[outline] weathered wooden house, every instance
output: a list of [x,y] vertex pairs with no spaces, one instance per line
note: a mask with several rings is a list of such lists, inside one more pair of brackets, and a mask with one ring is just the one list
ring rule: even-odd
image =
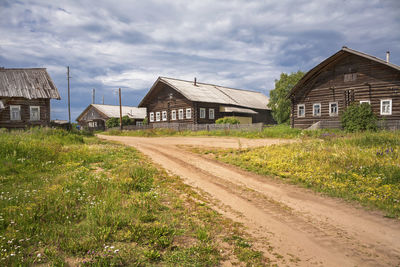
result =
[[247,90],[243,90],[202,83],[195,81],[187,81],[176,79],[163,77],[159,77],[153,85],[147,94],[140,103],[138,107],[146,107],[149,123],[170,123],[211,124],[220,118],[233,116],[239,119],[242,123],[260,123],[270,124],[274,123],[270,110],[267,106],[269,98],[261,93]]
[[0,68],[0,128],[22,128],[34,126],[49,126],[50,122],[50,99],[60,99],[59,93],[54,83],[47,72],[45,68],[26,68],[16,69]]
[[289,95],[292,104],[291,109],[291,126],[298,128],[307,128],[311,126],[322,128],[341,128],[340,118],[341,114],[347,107],[353,103],[366,103],[370,104],[374,113],[384,122],[386,127],[391,128],[400,127],[400,66],[393,64],[389,62],[389,53],[388,51],[386,61],[358,51],[344,47],[339,51],[309,71],[294,87]]
[[[106,121],[111,118],[120,118],[120,105],[110,105],[94,104],[90,104],[78,117],[76,120],[80,126],[86,129],[93,130],[105,130],[106,126]],[[132,119],[136,125],[141,125],[146,116],[146,109],[142,108],[127,106],[122,106],[122,116],[127,116]]]

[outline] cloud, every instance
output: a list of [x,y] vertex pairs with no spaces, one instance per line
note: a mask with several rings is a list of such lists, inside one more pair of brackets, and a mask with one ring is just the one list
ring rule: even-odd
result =
[[66,66],[71,66],[71,100],[74,118],[91,102],[91,88],[95,88],[99,100],[104,95],[106,103],[116,104],[115,89],[121,87],[123,91],[125,104],[137,105],[159,75],[191,80],[195,77],[200,81],[240,88],[257,90],[266,93],[273,88],[275,79],[283,72],[306,71],[334,53],[344,45],[383,58],[385,50],[391,50],[393,63],[400,63],[400,31],[399,4],[396,0],[386,1],[375,0],[369,1],[316,1],[256,1],[234,0],[228,1],[194,0],[189,2],[182,0],[167,1],[157,0],[140,1],[124,0],[109,1],[105,0],[89,1],[65,0],[56,1],[44,0],[10,1],[2,0],[0,6],[0,64],[9,67],[47,67],[61,94],[62,101],[53,101],[52,117],[66,119]]

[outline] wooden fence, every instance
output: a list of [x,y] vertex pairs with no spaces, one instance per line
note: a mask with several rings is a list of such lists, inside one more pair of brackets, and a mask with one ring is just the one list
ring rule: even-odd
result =
[[[263,123],[245,124],[198,124],[176,123],[155,123],[148,125],[130,125],[122,127],[125,130],[134,130],[157,129],[171,129],[177,131],[203,131],[224,130],[231,130],[254,131],[261,131],[263,127]],[[120,127],[114,127],[106,130],[118,130]]]

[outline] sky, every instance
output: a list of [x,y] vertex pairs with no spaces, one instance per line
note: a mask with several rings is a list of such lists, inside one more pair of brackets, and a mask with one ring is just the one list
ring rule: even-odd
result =
[[193,81],[195,76],[198,82],[212,83],[224,86],[258,91],[268,95],[282,72],[307,71],[345,46],[384,59],[387,51],[391,52],[391,62],[400,66],[400,0],[305,0],[294,1],[208,0],[107,0],[0,0],[0,66],[8,68],[46,67],[61,95],[62,100],[51,100],[51,119],[68,119],[67,104],[67,82],[66,67],[70,66],[71,86],[71,116],[73,121],[92,102],[92,89],[96,89],[96,103],[101,104],[103,96],[105,104],[118,104],[117,88],[122,88],[122,105],[137,106],[159,76],[164,76]]

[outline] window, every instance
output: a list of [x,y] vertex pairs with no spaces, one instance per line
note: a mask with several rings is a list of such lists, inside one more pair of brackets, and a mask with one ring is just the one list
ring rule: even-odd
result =
[[171,120],[176,120],[177,119],[176,116],[176,110],[172,110],[171,113]]
[[150,112],[150,122],[154,122],[154,112]]
[[13,120],[21,120],[21,108],[18,104],[18,106],[14,105],[10,105],[10,119]]
[[380,111],[381,110],[380,114],[383,115],[391,115],[392,113],[392,99],[388,99],[384,100],[381,100],[381,107]]
[[313,116],[321,116],[321,104],[319,103],[315,104],[313,104]]
[[361,104],[365,103],[370,104],[370,100],[361,100],[360,103]]
[[298,107],[298,117],[305,117],[305,106],[304,104],[300,104],[296,107]]
[[200,108],[200,118],[206,118],[206,109],[204,108]]
[[182,120],[183,118],[183,109],[179,109],[178,114],[179,120]]
[[186,119],[191,119],[191,108],[187,108],[186,111]]
[[160,112],[156,112],[156,121],[160,121]]
[[33,121],[39,121],[40,119],[40,107],[38,106],[30,106],[30,120]]
[[357,73],[346,73],[348,74],[344,74],[344,82],[356,81],[357,79]]
[[97,127],[97,122],[96,121],[92,121],[88,123],[89,127],[93,128]]
[[214,119],[215,118],[215,114],[214,109],[209,109],[209,119]]
[[167,111],[162,111],[162,119],[163,121],[167,121]]
[[138,126],[142,126],[143,124],[143,122],[141,121],[136,121],[136,125]]
[[338,114],[338,103],[336,102],[333,102],[329,103],[329,115],[332,116],[337,116]]

